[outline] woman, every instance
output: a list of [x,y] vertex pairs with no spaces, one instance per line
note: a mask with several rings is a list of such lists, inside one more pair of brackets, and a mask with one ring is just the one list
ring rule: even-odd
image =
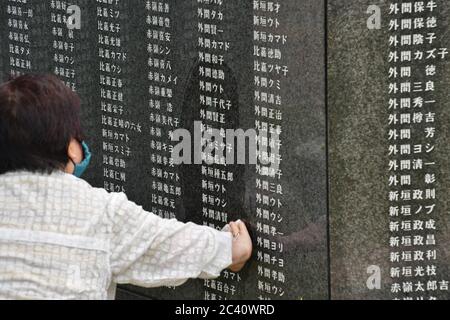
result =
[[229,223],[229,231],[220,232],[211,228],[188,223],[162,219],[129,201],[124,193],[108,193],[104,190],[95,188],[79,178],[89,163],[90,155],[87,145],[83,141],[79,115],[80,99],[56,77],[45,75],[24,75],[0,86],[0,299],[105,299],[114,297],[115,284],[132,284],[145,287],[170,286],[180,285],[190,278],[217,278],[223,269],[229,268],[234,272],[241,270],[251,255],[252,243],[245,225],[240,221]]

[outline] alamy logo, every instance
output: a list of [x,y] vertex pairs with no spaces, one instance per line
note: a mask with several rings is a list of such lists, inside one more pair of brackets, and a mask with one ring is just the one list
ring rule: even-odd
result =
[[79,292],[83,291],[83,282],[81,278],[81,271],[79,266],[75,265],[70,265],[67,269],[67,277],[66,286],[72,290]]
[[69,15],[67,19],[67,28],[71,30],[75,29],[80,30],[81,28],[81,10],[79,6],[74,5],[70,5],[67,9],[67,14]]
[[369,290],[380,290],[381,288],[381,268],[378,266],[372,265],[367,268],[367,274],[369,274],[370,275],[367,281],[367,286]]
[[379,6],[375,5],[370,5],[367,9],[367,14],[371,15],[370,16],[367,21],[367,28],[370,30],[380,30],[381,28],[382,21],[381,16],[381,9]]
[[268,167],[276,172],[279,168],[280,159],[279,152],[281,145],[278,132],[272,130],[269,137],[267,130],[258,133],[255,129],[249,129],[245,131],[242,129],[222,129],[208,128],[200,121],[194,121],[194,137],[192,137],[191,132],[185,129],[177,129],[171,135],[171,140],[179,143],[172,148],[171,157],[174,165],[189,164],[219,164],[223,165],[246,164],[254,165],[259,164]]

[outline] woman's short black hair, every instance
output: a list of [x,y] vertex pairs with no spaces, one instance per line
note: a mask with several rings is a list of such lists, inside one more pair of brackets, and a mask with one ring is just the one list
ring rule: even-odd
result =
[[0,85],[0,174],[15,171],[51,172],[55,170],[64,169],[69,160],[67,150],[71,139],[83,140],[80,119],[80,99],[74,92],[55,76],[47,75],[28,74],[16,78]]

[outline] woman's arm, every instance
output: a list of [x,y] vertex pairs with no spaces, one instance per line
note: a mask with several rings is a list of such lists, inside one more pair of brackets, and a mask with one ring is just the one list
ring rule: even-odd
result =
[[113,281],[117,283],[126,283],[146,287],[171,286],[181,285],[190,278],[214,278],[219,276],[222,270],[230,267],[232,271],[240,271],[251,254],[251,240],[243,223],[230,223],[231,232],[240,234],[234,239],[230,232],[222,232],[211,228],[190,223],[183,223],[176,220],[167,220],[146,211],[141,207],[129,201],[124,194],[113,194],[108,210],[108,219],[111,224],[111,240],[112,246],[110,263]]

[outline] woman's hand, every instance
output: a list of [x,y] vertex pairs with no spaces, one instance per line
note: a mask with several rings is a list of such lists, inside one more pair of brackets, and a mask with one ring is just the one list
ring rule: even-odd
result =
[[250,258],[252,254],[252,241],[246,226],[241,220],[236,222],[229,223],[230,231],[233,235],[232,254],[232,265],[228,268],[233,272],[238,272],[242,270],[246,263]]

